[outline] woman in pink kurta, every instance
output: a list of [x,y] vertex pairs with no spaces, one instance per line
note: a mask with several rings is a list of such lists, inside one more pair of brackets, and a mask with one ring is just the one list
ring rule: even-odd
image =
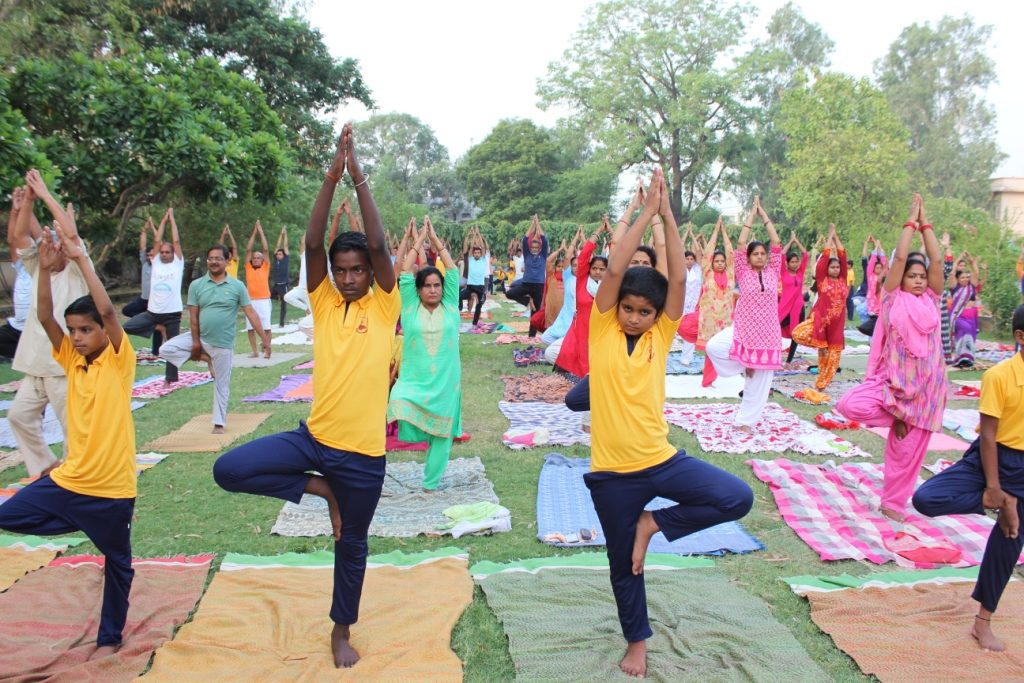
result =
[[[809,259],[807,251],[799,241],[794,232],[789,242],[782,250],[786,255],[785,263],[780,269],[780,281],[781,285],[779,298],[778,313],[782,337],[792,339],[792,331],[798,324],[804,320],[804,281]],[[793,341],[790,346],[786,362],[792,362],[798,345]],[[795,245],[801,251],[790,249]]]
[[[938,302],[943,287],[942,250],[926,217],[920,196],[916,194],[909,218],[905,224],[883,288],[879,318],[873,337],[865,381],[844,395],[836,407],[847,418],[872,426],[889,428],[885,449],[884,482],[880,512],[890,518],[902,521],[906,505],[912,494],[931,434],[941,430],[947,391]],[[929,261],[928,266],[918,254],[908,255],[915,232],[920,232]]]

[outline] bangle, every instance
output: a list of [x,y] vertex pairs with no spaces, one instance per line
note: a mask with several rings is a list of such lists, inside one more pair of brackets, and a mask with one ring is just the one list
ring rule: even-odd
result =
[[750,225],[743,225],[741,226],[745,229],[750,229],[753,227]]
[[327,178],[331,180],[335,183],[338,183],[341,179],[333,174],[328,170],[325,174]]
[[911,228],[915,230],[918,230],[919,228],[917,223],[913,221],[908,221],[902,225],[903,228]]
[[368,182],[369,174],[364,174],[364,179],[353,186],[355,188],[357,188],[361,186],[366,184]]
[[618,222],[618,223],[627,225],[627,226],[629,225],[628,221],[624,220],[625,219],[620,219]]
[[925,223],[920,225],[919,230],[922,232],[926,231],[924,230],[929,230],[933,228],[932,224]]

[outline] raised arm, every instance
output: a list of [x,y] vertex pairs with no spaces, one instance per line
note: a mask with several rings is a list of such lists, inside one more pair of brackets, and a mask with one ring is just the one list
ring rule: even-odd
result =
[[415,237],[412,248],[407,251],[404,262],[402,263],[401,272],[412,272],[421,249],[427,237],[427,230],[424,224],[424,228],[417,233],[414,229]]
[[[892,292],[900,287],[906,265],[907,257],[913,237],[919,223],[921,196],[915,193],[908,218],[901,231],[884,285],[885,292]],[[941,284],[941,262],[936,260],[939,264],[940,282]],[[929,271],[929,280],[931,275]]]
[[342,134],[347,154],[347,168],[354,185],[364,225],[375,282],[384,292],[390,292],[394,289],[396,281],[390,259],[381,218],[367,183],[368,179],[363,172],[356,155],[352,128],[351,124],[346,124]]
[[928,270],[928,279],[929,287],[936,295],[941,295],[943,288],[943,254],[937,238],[927,217],[923,201],[919,201],[919,212],[922,238],[929,261]]
[[644,229],[659,211],[661,202],[661,169],[656,167],[640,216],[624,233],[619,244],[612,250],[607,269],[595,298],[595,303],[599,311],[603,313],[609,311],[617,305],[620,288],[625,271],[629,268],[629,262],[643,238]]
[[[741,247],[746,244],[749,240],[754,221],[758,216],[758,207],[759,197],[755,195],[754,203],[746,219],[742,225],[737,244]],[[726,235],[726,240],[729,238],[723,229],[723,235]],[[728,250],[731,254],[732,249]]]
[[53,197],[42,178],[41,174],[33,168],[26,176],[26,182],[36,197],[42,200],[47,207],[55,222],[65,226],[65,232],[71,240],[80,240],[74,219],[68,215],[68,211]]
[[455,272],[457,267],[448,249],[443,244],[434,229],[431,222],[427,218],[426,223],[426,229],[431,243],[445,267],[446,271],[451,272]]
[[612,252],[621,239],[623,234],[628,230],[633,216],[636,210],[642,206],[645,198],[642,184],[641,183],[632,197],[623,214],[618,221],[610,239],[610,249]]
[[183,258],[178,227],[176,224],[173,207],[169,207],[167,211],[167,216],[171,226],[172,244],[174,253],[177,258]]
[[[83,247],[77,233],[73,208],[69,204],[65,214],[66,220],[70,221],[70,235],[63,224],[56,228],[65,256],[76,263],[80,269],[94,303],[103,322],[103,328],[115,351],[120,351],[124,333],[120,323],[118,314]],[[47,332],[52,344],[55,338],[48,327]],[[57,325],[57,334],[62,337],[62,332]],[[54,348],[59,348],[59,339]],[[49,281],[49,277],[39,279]]]
[[151,219],[148,215],[140,228],[139,241],[139,251],[143,253],[147,251],[147,241],[151,223]]
[[280,240],[280,244],[278,248],[282,249],[286,256],[290,255],[289,246],[289,240],[287,230],[287,228],[283,226],[281,229],[279,240]]
[[[12,249],[27,249],[33,242],[41,237],[42,229],[34,215],[35,193],[27,186],[23,188],[16,188],[15,193],[20,193],[21,201],[17,202],[17,195],[13,204],[18,203],[17,217],[14,223],[14,232],[8,231],[8,242]],[[12,250],[12,258],[16,252]]]
[[259,228],[259,222],[257,221],[252,230],[247,243],[245,254],[245,261],[248,263],[251,259],[253,249]]
[[726,254],[727,266],[732,266],[734,259],[734,248],[728,233],[728,228],[725,226],[720,216],[719,221],[721,225],[721,235],[723,240],[724,250]]
[[224,231],[225,229],[227,238],[230,242],[231,252],[233,257],[237,259],[239,254],[238,247],[237,243],[233,234],[228,224],[225,224]]
[[[663,219],[656,216],[652,222],[652,230],[657,264],[656,269],[668,278],[669,274],[667,259],[666,242],[666,234],[667,230]],[[675,231],[677,240],[679,237],[677,228]]]
[[163,238],[164,232],[169,219],[170,208],[168,208],[162,217],[158,227],[156,229],[154,234],[155,248],[158,250]]
[[64,333],[54,317],[50,273],[60,268],[63,257],[61,250],[51,239],[41,239],[39,245],[39,275],[37,279],[37,317],[48,337],[54,350],[59,350],[63,341]]
[[772,221],[761,204],[759,196],[755,196],[755,202],[758,213],[769,235],[771,244],[776,247],[780,246],[781,241]]
[[345,131],[339,139],[333,159],[323,181],[314,204],[304,238],[306,253],[307,283],[307,291],[314,292],[327,275],[327,260],[324,241],[328,217],[336,186],[344,172],[346,156],[345,141]]
[[664,176],[659,176],[661,198],[659,211],[664,224],[666,267],[667,272],[662,272],[668,278],[668,287],[663,314],[673,321],[681,319],[685,299],[686,277],[685,255],[683,245],[670,203],[668,189],[665,183]]

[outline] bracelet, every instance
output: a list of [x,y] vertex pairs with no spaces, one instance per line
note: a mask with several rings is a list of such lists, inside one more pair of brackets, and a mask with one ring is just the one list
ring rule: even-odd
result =
[[926,231],[924,230],[929,230],[933,228],[932,224],[925,223],[920,225],[919,230],[922,232]]
[[627,226],[629,225],[628,221],[624,220],[625,219],[620,219],[618,222],[618,223],[627,225]]
[[979,615],[975,615],[975,618],[978,619],[988,622],[992,621],[991,620],[991,618],[986,618]]
[[364,174],[364,180],[358,183],[354,184],[353,188],[357,188],[359,187],[366,184],[368,182],[369,174]]
[[908,221],[902,225],[903,228],[911,228],[915,230],[918,230],[919,228],[917,223],[912,221]]
[[340,178],[334,175],[328,170],[325,174],[327,178],[331,180],[335,183],[338,183],[340,180]]
[[750,229],[753,227],[750,225],[743,225],[742,227],[745,229]]

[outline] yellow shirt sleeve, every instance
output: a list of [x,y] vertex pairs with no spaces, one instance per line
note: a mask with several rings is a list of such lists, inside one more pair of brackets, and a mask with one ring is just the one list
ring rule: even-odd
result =
[[1002,416],[1006,395],[1006,376],[1002,373],[992,371],[998,368],[991,368],[982,375],[982,384],[979,408],[979,412],[998,419]]
[[393,322],[397,322],[400,316],[401,310],[401,296],[399,292],[399,288],[397,282],[390,292],[385,292],[379,287],[375,287],[373,291],[373,304],[378,307],[381,314],[388,320]]

